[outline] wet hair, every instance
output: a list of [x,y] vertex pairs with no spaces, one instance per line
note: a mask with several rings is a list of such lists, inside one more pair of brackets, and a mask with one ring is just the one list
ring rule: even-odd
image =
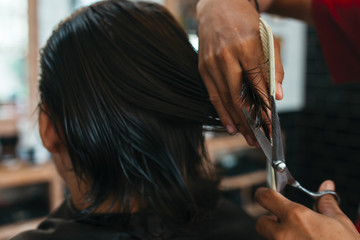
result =
[[240,94],[242,101],[248,103],[249,107],[249,112],[252,116],[254,120],[255,128],[262,128],[266,136],[270,139],[271,118],[269,115],[268,111],[271,110],[272,101],[276,101],[270,97],[268,93],[269,92],[268,85],[265,93],[258,86],[260,82],[265,80],[269,70],[267,66],[269,59],[266,59],[264,64],[259,65],[252,69],[243,72],[243,79],[241,85],[241,92]]
[[76,12],[57,27],[41,52],[41,73],[39,86],[40,96],[44,109],[51,119],[70,156],[74,171],[79,178],[90,183],[91,187],[87,194],[91,212],[109,198],[121,203],[122,209],[126,214],[130,212],[132,200],[136,199],[142,206],[154,210],[163,216],[179,222],[189,223],[216,205],[216,186],[207,167],[207,158],[204,146],[203,126],[217,127],[221,125],[216,112],[210,102],[205,86],[199,75],[197,55],[188,40],[186,34],[166,9],[158,4],[120,0],[108,0],[91,5]]

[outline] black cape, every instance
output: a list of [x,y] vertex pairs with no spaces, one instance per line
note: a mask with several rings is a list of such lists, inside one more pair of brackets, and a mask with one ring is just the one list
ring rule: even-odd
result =
[[163,239],[180,240],[220,240],[240,240],[244,239],[249,240],[253,240],[262,239],[257,234],[254,229],[255,220],[248,216],[242,209],[235,205],[224,200],[220,200],[217,208],[208,220],[198,226],[195,227],[196,231],[188,232],[178,230],[165,222],[157,215],[151,211],[131,214],[125,225],[121,214],[96,215],[90,217],[84,218],[83,215],[73,209],[69,200],[67,200],[55,211],[48,216],[48,218],[39,225],[38,229],[24,232],[10,239],[13,240],[77,240],[81,239],[92,240],[157,240]]

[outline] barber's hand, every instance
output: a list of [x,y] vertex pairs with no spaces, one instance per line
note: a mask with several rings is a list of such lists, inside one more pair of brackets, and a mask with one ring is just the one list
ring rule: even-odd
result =
[[[322,197],[318,202],[318,206],[319,213],[311,210],[299,204],[292,202],[280,194],[272,190],[264,188],[259,188],[255,194],[256,200],[264,207],[274,214],[274,216],[264,216],[259,219],[256,225],[256,229],[260,235],[271,240],[294,239],[299,240],[303,239],[320,240],[359,240],[360,236],[354,225],[348,217],[342,212],[333,196],[329,194]],[[333,181],[326,181],[320,186],[319,191],[328,190],[336,190]]]
[[[259,33],[259,15],[255,9],[248,0],[200,0],[197,6],[197,15],[199,26],[199,70],[208,91],[211,100],[224,126],[230,134],[234,134],[239,130],[245,137],[250,145],[254,145],[255,141],[244,117],[242,111],[243,106],[241,96],[242,72],[248,71],[264,64],[262,45]],[[275,54],[276,58],[276,99],[280,100],[284,97],[281,86],[284,74],[280,58],[278,44],[276,44]],[[268,95],[267,84],[260,75],[253,79],[255,85]],[[264,0],[261,2],[266,2],[270,0]]]

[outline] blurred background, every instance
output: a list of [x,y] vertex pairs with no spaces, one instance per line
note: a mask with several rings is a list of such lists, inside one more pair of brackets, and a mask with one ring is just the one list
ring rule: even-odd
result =
[[[40,0],[0,0],[0,185],[0,240],[5,239],[21,231],[35,227],[46,215],[63,201],[66,192],[51,162],[51,156],[42,146],[38,133],[36,108],[39,100],[37,89],[39,52],[57,23],[76,9],[94,2],[94,0],[64,0],[60,1]],[[284,88],[284,100],[278,103],[285,142],[288,165],[295,178],[308,188],[315,191],[323,180],[330,179],[335,181],[342,200],[341,207],[354,222],[360,201],[360,176],[359,172],[360,154],[360,129],[360,94],[360,84],[333,85],[314,28],[294,20],[265,15],[263,17],[269,22],[281,46],[281,55],[285,71]],[[221,186],[225,197],[240,205],[251,215],[255,217],[264,212],[253,200],[252,195],[255,188],[265,184],[265,159],[262,153],[255,149],[247,146],[242,136],[229,136],[221,134],[207,134],[207,144],[210,157],[216,165],[220,174],[224,176]],[[195,14],[196,0],[159,0],[155,2],[166,5],[185,28],[195,49],[198,49],[197,26]],[[291,199],[306,205],[312,208],[312,200],[298,192],[286,188],[286,195]]]

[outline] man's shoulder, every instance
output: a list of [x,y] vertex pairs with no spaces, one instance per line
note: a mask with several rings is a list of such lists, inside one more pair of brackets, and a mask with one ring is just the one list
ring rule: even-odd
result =
[[126,240],[139,239],[133,237],[125,231],[117,230],[107,226],[87,221],[83,217],[79,212],[75,212],[69,205],[69,201],[65,201],[60,207],[49,215],[43,222],[41,222],[37,229],[26,231],[19,234],[9,240],[75,240],[81,239],[96,240],[102,239],[113,240],[123,239]]
[[76,240],[81,239],[96,240],[100,239],[115,240],[122,239],[126,240],[141,239],[156,239],[152,236],[160,230],[164,231],[165,239],[184,239],[188,240],[192,239],[201,240],[201,239],[212,240],[224,239],[231,240],[251,239],[252,240],[261,239],[256,233],[254,228],[255,220],[248,215],[238,206],[224,200],[220,200],[217,207],[207,220],[195,227],[194,234],[185,233],[181,231],[175,231],[169,224],[168,228],[163,225],[164,221],[156,221],[156,215],[152,214],[137,214],[132,220],[129,228],[115,227],[120,222],[117,216],[104,219],[93,218],[92,220],[82,221],[63,204],[58,210],[48,216],[49,217],[39,225],[38,229],[24,232],[11,239],[12,240]]
[[80,239],[95,240],[100,240],[104,239],[109,240],[116,240],[120,239],[129,240],[133,240],[138,239],[128,232],[122,231],[117,230],[103,226],[94,225],[81,223],[65,219],[49,218],[42,222],[37,229],[32,230],[24,232],[10,239],[11,240],[76,240]]

